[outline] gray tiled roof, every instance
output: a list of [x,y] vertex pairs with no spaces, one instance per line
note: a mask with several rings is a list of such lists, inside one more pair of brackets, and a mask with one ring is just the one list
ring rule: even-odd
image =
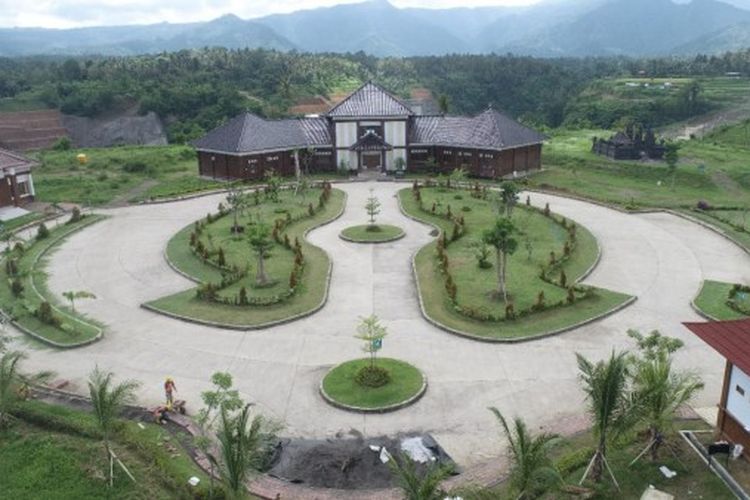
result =
[[461,147],[500,150],[540,143],[545,140],[545,136],[534,130],[524,126],[494,109],[489,109],[474,117],[446,116],[415,116],[411,129],[410,144],[416,144]]
[[0,172],[14,168],[20,171],[25,171],[36,165],[36,162],[18,153],[8,150],[0,148]]
[[198,149],[234,153],[243,153],[331,145],[331,137],[325,118],[315,118],[276,120],[266,120],[250,113],[245,113],[232,119],[223,125],[211,131],[192,144]]
[[332,108],[327,114],[327,116],[334,117],[374,117],[397,116],[410,116],[414,114],[408,106],[381,87],[373,83],[368,82],[344,100]]

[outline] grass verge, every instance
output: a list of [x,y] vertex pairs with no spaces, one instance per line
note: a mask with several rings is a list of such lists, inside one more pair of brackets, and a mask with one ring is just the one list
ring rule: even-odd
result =
[[[444,285],[445,277],[435,258],[437,243],[432,242],[420,250],[413,259],[424,311],[430,319],[455,331],[492,340],[512,340],[558,332],[601,316],[631,300],[630,296],[612,291],[594,288],[589,296],[583,297],[572,305],[551,308],[511,320],[497,321],[473,319],[459,312],[449,298]],[[456,191],[434,192],[422,187],[423,206],[431,207],[432,203],[444,207],[451,203],[453,213],[461,213],[465,220],[466,234],[450,244],[447,251],[450,261],[451,274],[457,286],[457,303],[497,316],[504,315],[504,303],[494,298],[492,293],[496,285],[496,272],[494,266],[483,270],[476,264],[474,244],[481,238],[482,231],[492,224],[496,216],[491,200],[478,200]],[[537,212],[519,207],[514,210],[514,221],[525,234],[519,236],[519,250],[509,259],[508,288],[517,311],[533,307],[542,291],[548,304],[555,304],[568,298],[565,289],[542,280],[539,275],[540,266],[545,265],[552,250],[561,256],[560,248],[566,240],[566,231],[557,223]],[[575,247],[562,267],[569,284],[573,284],[587,273],[598,260],[599,249],[594,236],[582,226],[577,225]],[[444,218],[421,210],[408,188],[399,192],[402,209],[409,215],[439,227],[444,234],[451,235],[453,224]]]
[[405,234],[403,230],[396,226],[380,224],[374,225],[361,225],[349,227],[343,230],[339,235],[345,240],[357,243],[376,243],[393,241],[402,238]]
[[[35,238],[25,244],[25,249],[21,254],[16,250],[2,258],[4,283],[0,288],[0,303],[3,311],[21,327],[31,332],[42,340],[46,340],[55,345],[65,347],[73,347],[95,340],[102,332],[102,327],[79,313],[75,313],[67,307],[60,305],[55,297],[48,289],[46,284],[47,276],[45,269],[47,264],[47,257],[70,235],[105,218],[98,215],[87,215],[77,222],[58,226],[49,230],[49,237],[42,239]],[[59,325],[41,321],[35,313],[43,301],[52,305],[52,313],[59,321]],[[17,277],[24,289],[20,296],[14,295],[11,288],[13,278],[8,274],[7,259],[13,259],[17,267]]]
[[424,385],[424,379],[422,373],[415,367],[405,362],[389,358],[379,358],[376,362],[377,366],[388,370],[391,378],[390,382],[381,387],[375,388],[363,387],[356,382],[355,376],[359,370],[370,363],[370,359],[361,359],[345,362],[333,368],[324,378],[322,384],[323,389],[328,396],[337,403],[347,406],[375,410],[384,408],[402,403],[417,395]]
[[703,284],[703,285],[698,295],[694,301],[694,305],[704,314],[716,320],[728,320],[743,319],[748,317],[729,307],[726,303],[729,297],[729,293],[733,286],[733,284],[707,280]]
[[[287,320],[314,311],[323,303],[327,293],[329,271],[331,263],[327,254],[321,249],[308,243],[304,237],[307,230],[331,221],[340,215],[344,207],[345,195],[342,191],[334,189],[328,203],[312,217],[305,218],[287,226],[285,232],[291,240],[299,239],[305,259],[305,264],[298,291],[285,301],[269,305],[257,305],[235,306],[200,300],[196,298],[196,289],[191,289],[149,302],[145,306],[151,310],[198,322],[243,329],[257,328],[270,323]],[[206,265],[195,256],[188,244],[193,225],[181,230],[168,244],[167,256],[174,266],[184,273],[201,282],[214,282],[221,279],[221,272],[216,268]],[[279,282],[272,287],[254,290],[247,284],[251,294],[266,295],[277,292],[288,285],[288,274],[293,262],[292,258],[279,259],[278,265],[272,263],[271,257],[268,272]],[[240,258],[240,249],[235,252],[227,251],[227,259]],[[271,252],[281,256],[286,250],[277,245]],[[247,244],[243,243],[246,255],[245,262],[251,258]],[[228,288],[227,293],[235,292],[242,282]],[[224,216],[226,225],[230,223],[232,216]],[[283,209],[278,207],[271,212]]]

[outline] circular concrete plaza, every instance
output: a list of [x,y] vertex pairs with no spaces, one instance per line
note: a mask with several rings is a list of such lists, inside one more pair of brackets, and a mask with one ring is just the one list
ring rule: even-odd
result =
[[[433,327],[421,315],[411,268],[412,254],[431,240],[431,228],[401,215],[395,194],[407,184],[366,182],[336,185],[348,194],[347,207],[341,218],[308,234],[310,242],[326,250],[334,261],[329,301],[321,311],[298,321],[260,331],[230,331],[177,321],[140,308],[141,303],[194,286],[171,269],[164,260],[165,243],[179,230],[216,207],[225,196],[214,195],[180,202],[102,210],[111,217],[73,236],[51,257],[49,287],[57,296],[68,289],[94,292],[98,300],[81,301],[76,308],[107,325],[105,337],[91,346],[70,351],[40,347],[18,336],[30,354],[26,369],[51,369],[70,382],[72,391],[86,392],[86,377],[96,364],[114,372],[117,377],[141,380],[140,403],[150,406],[161,401],[164,376],[175,377],[179,397],[187,400],[189,409],[195,411],[214,371],[231,371],[242,396],[285,425],[285,436],[326,438],[356,430],[369,437],[415,431],[430,432],[461,466],[472,466],[502,454],[503,440],[488,406],[495,406],[507,415],[522,415],[534,430],[540,427],[564,433],[566,422],[580,421],[584,411],[574,352],[599,360],[615,349],[633,348],[625,332],[632,327],[645,332],[656,329],[685,341],[686,346],[677,356],[678,367],[698,370],[707,385],[694,403],[699,407],[713,407],[718,401],[724,365],[720,357],[684,328],[681,322],[701,320],[689,305],[705,278],[729,282],[750,281],[750,257],[736,246],[706,228],[670,214],[629,215],[582,201],[531,193],[532,204],[543,207],[548,201],[552,210],[586,226],[599,239],[603,259],[585,283],[636,295],[639,301],[608,318],[552,338],[517,344],[489,344],[458,337]],[[361,356],[361,343],[352,337],[359,317],[377,313],[389,330],[381,355],[405,360],[424,372],[431,387],[417,404],[389,415],[357,414],[332,408],[317,394],[321,379],[333,365]],[[377,222],[403,227],[407,237],[381,245],[352,245],[337,237],[342,228],[366,222],[364,206],[372,188],[383,205]]]

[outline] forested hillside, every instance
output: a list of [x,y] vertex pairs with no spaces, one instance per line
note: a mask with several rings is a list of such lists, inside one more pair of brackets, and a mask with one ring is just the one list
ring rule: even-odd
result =
[[[721,96],[713,94],[702,78],[720,76],[731,70],[750,74],[750,50],[712,57],[654,59],[596,58],[554,60],[494,55],[456,55],[436,57],[378,58],[361,53],[342,55],[251,50],[205,49],[147,56],[95,58],[30,58],[0,59],[0,110],[59,108],[65,113],[84,116],[96,116],[136,107],[142,114],[154,110],[167,124],[172,142],[186,142],[245,109],[270,117],[284,116],[291,105],[304,97],[325,96],[349,91],[370,78],[405,97],[413,87],[428,87],[436,97],[447,96],[451,113],[475,113],[491,105],[533,125],[555,127],[562,125],[608,127],[624,116],[656,125],[683,119],[722,104]],[[623,79],[641,76],[644,71],[648,78],[688,78],[663,93],[653,87],[636,91]]]

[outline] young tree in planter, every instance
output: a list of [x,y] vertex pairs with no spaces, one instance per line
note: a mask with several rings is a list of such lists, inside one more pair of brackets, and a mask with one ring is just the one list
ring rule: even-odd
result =
[[453,170],[450,175],[450,181],[451,185],[454,189],[458,189],[464,183],[465,183],[468,177],[467,170],[462,167]]
[[239,215],[248,205],[248,200],[247,196],[243,191],[241,182],[231,183],[229,187],[226,200],[232,212],[233,220],[233,224],[231,230],[233,234],[240,234],[244,229],[239,223]]
[[75,313],[75,301],[79,299],[96,299],[96,296],[92,293],[85,291],[67,291],[62,293],[63,297],[64,297],[70,302],[72,311]]
[[506,282],[507,274],[507,258],[515,253],[518,245],[518,241],[514,237],[518,230],[510,219],[506,218],[498,218],[494,226],[483,233],[483,242],[496,249],[497,274],[498,284],[496,292],[498,296],[502,296],[506,306],[508,302]]
[[380,212],[380,207],[381,205],[377,197],[374,196],[372,189],[370,189],[370,197],[368,197],[365,207],[367,213],[369,217],[369,230],[375,230],[376,227],[375,222],[375,218]]
[[381,325],[378,317],[374,314],[367,317],[363,317],[357,328],[357,332],[355,337],[364,341],[363,351],[370,355],[370,366],[375,367],[377,353],[382,347],[383,338],[388,335],[387,328]]
[[524,421],[519,418],[515,418],[512,430],[504,417],[495,407],[488,408],[495,416],[500,423],[508,442],[511,462],[510,483],[516,499],[521,500],[536,498],[542,494],[552,485],[561,481],[560,475],[555,468],[549,456],[550,449],[557,439],[558,435],[543,433],[535,437],[531,435]]
[[500,200],[504,209],[506,217],[510,218],[512,215],[513,209],[517,204],[520,198],[520,190],[517,184],[510,181],[506,181],[501,185],[500,192]]
[[[33,374],[22,374],[19,369],[21,362],[27,357],[25,353],[18,351],[10,351],[4,352],[0,349],[0,395],[0,431],[9,424],[11,417],[11,413],[18,403],[25,398],[30,386],[44,382],[53,376],[53,372],[46,371]],[[3,340],[3,350],[4,348],[4,338]]]
[[115,457],[111,449],[110,438],[114,430],[114,426],[123,406],[135,400],[135,391],[140,385],[137,381],[128,380],[115,385],[112,372],[101,372],[97,366],[89,377],[88,388],[94,415],[98,426],[102,434],[107,460],[110,464],[109,471],[109,486],[113,485],[113,461]]
[[257,260],[256,283],[260,286],[266,286],[270,281],[265,271],[265,259],[273,243],[270,237],[271,231],[268,225],[259,221],[258,223],[250,227],[247,236],[250,247],[256,254]]
[[674,189],[675,185],[677,166],[679,159],[679,152],[681,145],[676,142],[671,141],[665,145],[666,148],[664,158],[667,164],[671,177],[671,188]]
[[481,269],[488,269],[492,267],[492,265],[489,261],[491,251],[489,246],[482,240],[474,241],[468,246],[473,250],[473,254],[477,261],[478,267]]
[[268,170],[265,175],[266,187],[266,191],[268,199],[275,203],[279,201],[279,194],[281,187],[282,179],[278,176],[274,170]]
[[609,359],[595,364],[576,352],[580,375],[580,380],[588,401],[588,411],[593,422],[593,430],[597,445],[596,450],[579,484],[582,484],[590,472],[595,482],[600,482],[605,466],[619,490],[619,485],[607,462],[607,447],[610,442],[632,427],[637,417],[637,413],[628,386],[629,374],[627,352],[617,353],[613,351]]
[[672,368],[672,354],[682,347],[683,343],[678,339],[663,336],[656,330],[645,336],[632,329],[627,334],[637,342],[641,355],[633,357],[633,384],[634,400],[638,401],[642,421],[649,427],[649,444],[633,462],[637,460],[650,450],[652,460],[657,460],[659,449],[665,440],[665,433],[673,429],[674,417],[678,408],[689,401],[704,386],[697,374],[676,372]]

